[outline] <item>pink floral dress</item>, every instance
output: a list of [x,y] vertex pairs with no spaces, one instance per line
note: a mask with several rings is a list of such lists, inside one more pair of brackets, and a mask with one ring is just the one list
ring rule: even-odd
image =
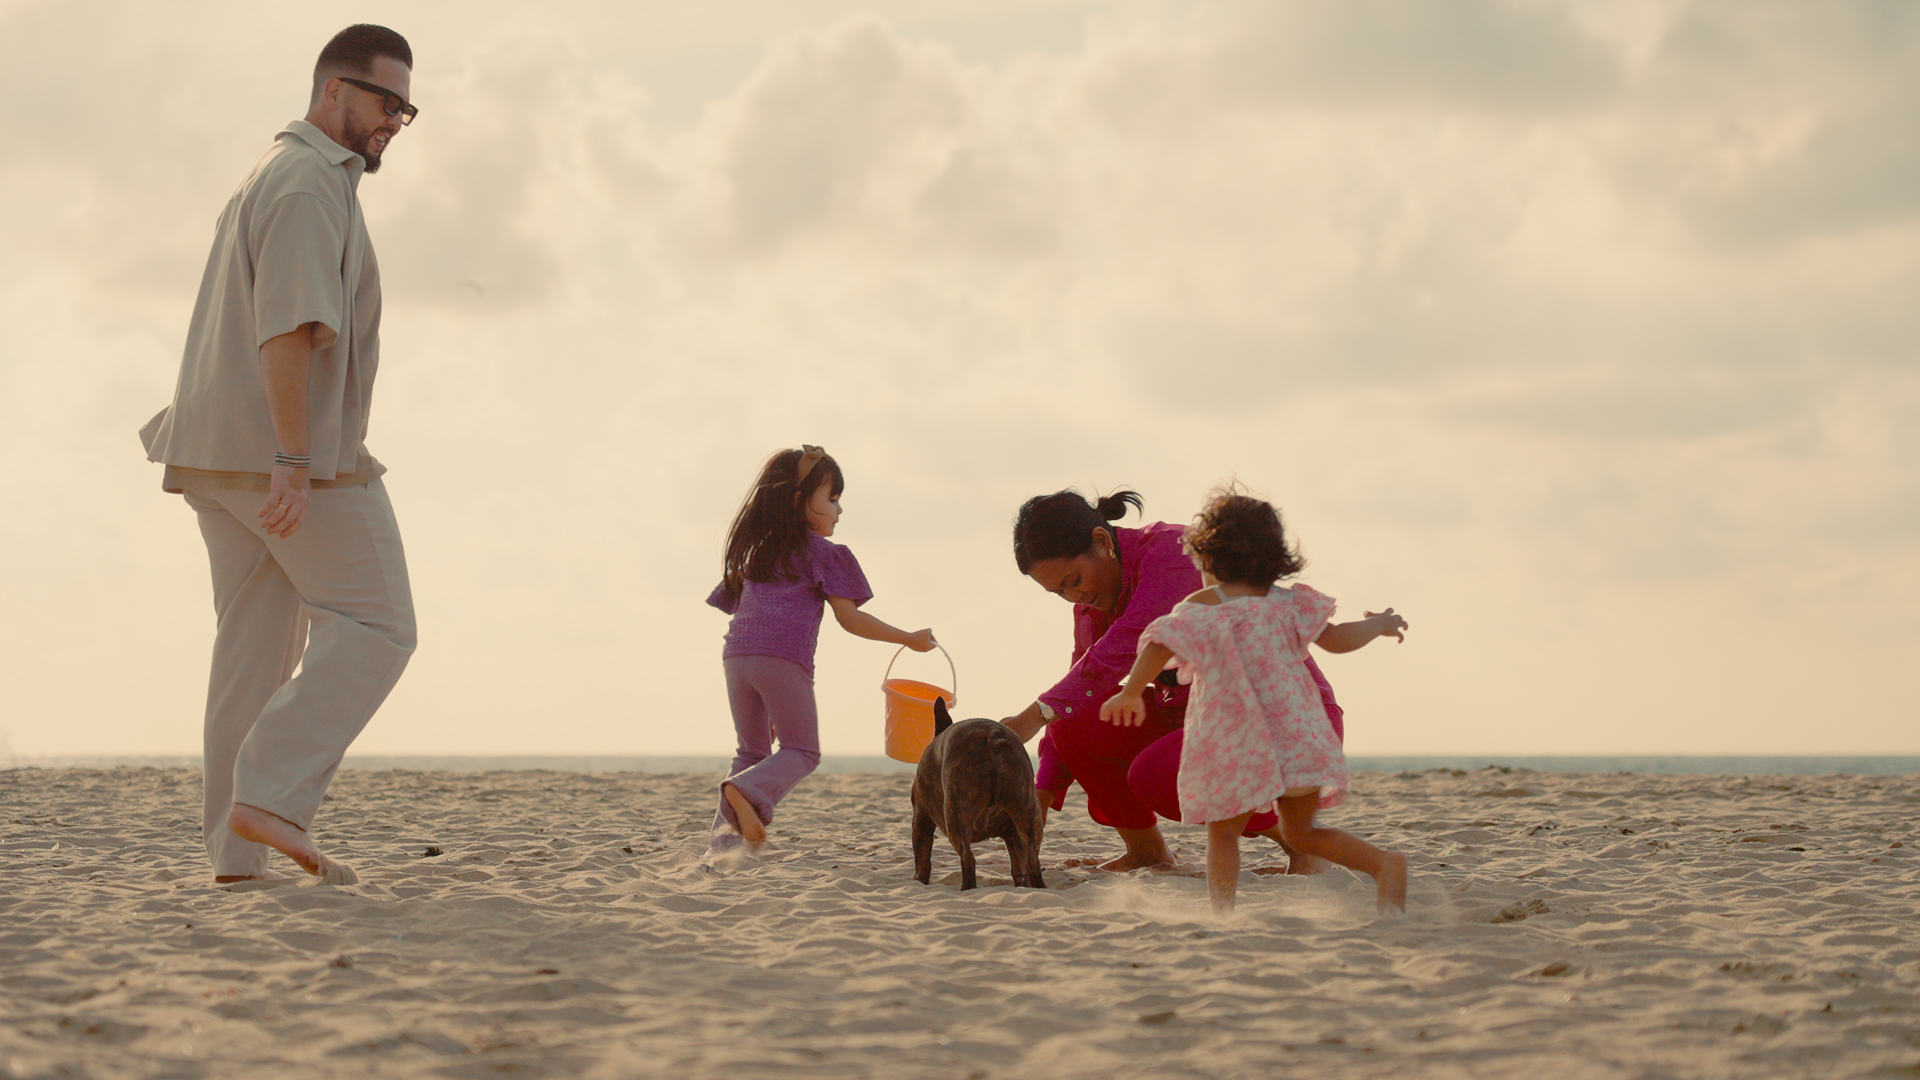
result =
[[1183,680],[1191,675],[1194,687],[1185,722],[1185,741],[1177,781],[1181,810],[1188,822],[1212,822],[1263,809],[1286,791],[1318,786],[1321,808],[1342,804],[1349,788],[1349,774],[1340,741],[1330,723],[1320,693],[1304,662],[1308,645],[1321,633],[1335,610],[1334,600],[1305,585],[1272,589],[1267,596],[1229,598],[1212,605],[1187,601],[1147,626],[1139,640],[1159,643],[1174,652]]

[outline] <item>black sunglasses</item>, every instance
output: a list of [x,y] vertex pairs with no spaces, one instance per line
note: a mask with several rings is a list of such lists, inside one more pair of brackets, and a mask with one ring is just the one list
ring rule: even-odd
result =
[[348,77],[340,76],[340,80],[370,93],[384,96],[383,109],[387,116],[400,116],[403,126],[410,125],[418,114],[419,110],[398,94],[379,85]]

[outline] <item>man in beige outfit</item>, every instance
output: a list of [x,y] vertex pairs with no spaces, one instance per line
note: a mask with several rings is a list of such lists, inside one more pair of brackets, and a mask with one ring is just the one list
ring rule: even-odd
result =
[[188,332],[175,398],[141,433],[150,460],[165,464],[164,490],[183,494],[196,513],[210,557],[217,624],[205,722],[205,841],[217,882],[268,877],[269,847],[326,881],[350,884],[355,873],[317,850],[308,829],[344,754],[395,684],[415,647],[415,621],[402,543],[377,462],[363,444],[377,363],[381,298],[378,270],[356,193],[361,174],[376,172],[388,143],[419,111],[409,102],[412,55],[403,37],[383,27],[361,24],[338,33],[319,55],[307,117],[290,123],[231,198],[221,217]]

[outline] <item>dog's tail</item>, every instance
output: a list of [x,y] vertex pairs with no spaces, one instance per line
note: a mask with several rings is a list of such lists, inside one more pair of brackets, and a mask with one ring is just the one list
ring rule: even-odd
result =
[[988,804],[1004,808],[1019,839],[1017,845],[1012,837],[1008,839],[1010,856],[1025,861],[1024,869],[1016,863],[1015,878],[1019,884],[1041,885],[1038,856],[1045,820],[1038,801],[1033,768],[1025,746],[1012,730],[1000,724],[989,725],[981,750],[984,755],[1003,763],[1004,767],[993,769]]
[[936,696],[934,703],[934,733],[936,737],[947,730],[953,722],[948,711],[944,696]]
[[1004,784],[1011,785],[1012,790],[1002,793],[996,793],[996,798],[1001,795],[1014,796],[1019,790],[1033,791],[1034,775],[1025,746],[1014,733],[1003,725],[995,724],[989,728],[982,752],[989,756],[1003,755],[1007,761],[1018,761],[1027,767],[1016,770],[1012,776],[996,770],[996,787]]

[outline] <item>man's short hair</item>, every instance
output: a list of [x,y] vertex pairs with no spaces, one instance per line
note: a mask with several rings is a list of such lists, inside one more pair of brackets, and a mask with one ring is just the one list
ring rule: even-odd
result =
[[344,72],[359,75],[371,75],[376,58],[384,56],[396,60],[410,69],[413,65],[412,53],[405,38],[393,30],[373,24],[355,24],[341,31],[332,38],[319,54],[314,71],[313,96],[316,101],[324,82],[335,74]]

